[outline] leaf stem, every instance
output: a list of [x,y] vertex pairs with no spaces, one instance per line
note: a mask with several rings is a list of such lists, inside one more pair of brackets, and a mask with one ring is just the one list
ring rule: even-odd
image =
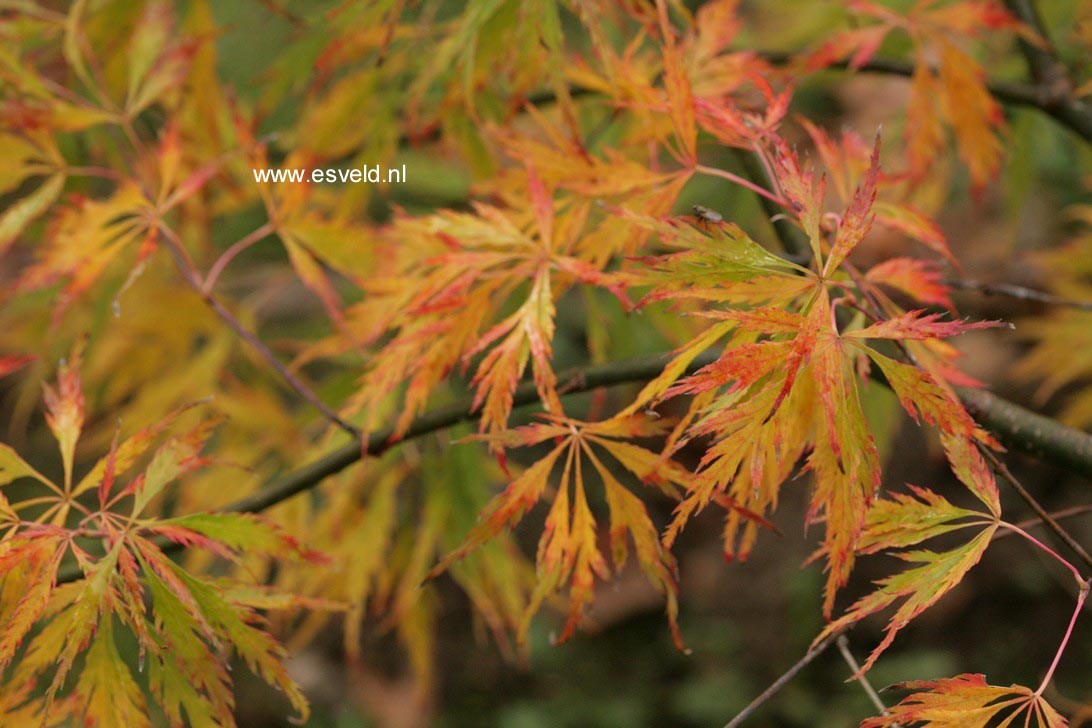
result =
[[745,178],[730,172],[720,169],[699,164],[694,167],[696,171],[712,176],[716,176],[728,180],[745,188],[783,207],[788,207],[787,201],[755,183]]
[[[804,259],[800,265],[807,265],[812,256],[810,244],[805,233],[788,220],[784,212],[784,207],[765,197],[760,196],[758,201],[768,219],[783,250],[791,256]],[[779,186],[770,164],[761,148],[756,143],[753,155],[738,149],[736,156],[748,177],[754,182],[764,182],[780,192]]]
[[1000,521],[999,525],[1009,529],[1022,536],[1041,549],[1055,558],[1069,570],[1073,575],[1078,585],[1084,590],[1086,581],[1079,571],[1074,565],[1038,539],[1031,535],[1021,528],[1005,521]]
[[1041,696],[1049,684],[1071,637],[1076,621],[1082,609],[1089,592],[1090,587],[1092,580],[1088,580],[1083,582],[1077,599],[1077,603],[1068,625],[1066,632],[1043,681],[1035,693],[1036,696]]
[[988,448],[979,443],[977,445],[979,451],[997,474],[1001,476],[1020,496],[1032,509],[1043,523],[1075,554],[1088,566],[1092,569],[1092,557],[1038,502],[1009,470],[1005,464]]
[[229,263],[239,254],[268,235],[274,232],[274,228],[270,221],[266,223],[242,238],[227,249],[215,262],[204,279],[201,289],[203,294],[211,293],[217,279]]

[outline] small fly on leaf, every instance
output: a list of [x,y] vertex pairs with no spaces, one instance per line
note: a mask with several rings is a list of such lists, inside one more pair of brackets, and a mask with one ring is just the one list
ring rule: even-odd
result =
[[701,221],[711,224],[719,224],[724,222],[723,216],[719,213],[713,210],[700,205],[693,205],[692,208],[694,215]]

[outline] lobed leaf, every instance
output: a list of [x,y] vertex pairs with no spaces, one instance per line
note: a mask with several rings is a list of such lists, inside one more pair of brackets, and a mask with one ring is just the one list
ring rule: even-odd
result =
[[978,562],[988,546],[998,523],[989,524],[970,541],[962,546],[939,553],[925,550],[899,553],[898,557],[913,564],[922,564],[876,582],[880,589],[854,603],[843,616],[829,623],[817,639],[821,640],[833,633],[870,615],[884,610],[902,600],[885,629],[885,637],[861,666],[858,675],[868,671],[892,642],[899,631],[958,584],[969,570]]
[[890,689],[917,691],[886,711],[885,715],[867,719],[861,723],[860,728],[889,728],[912,725],[928,728],[973,728],[1031,726],[1038,728],[1063,728],[1069,724],[1044,698],[1023,686],[1013,685],[1007,688],[989,685],[982,674],[964,674],[955,677],[928,681],[914,681],[893,685]]

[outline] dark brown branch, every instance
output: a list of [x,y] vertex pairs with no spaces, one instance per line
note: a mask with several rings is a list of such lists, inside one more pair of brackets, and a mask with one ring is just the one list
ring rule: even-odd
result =
[[[362,445],[354,442],[332,451],[318,460],[291,472],[260,491],[228,505],[223,512],[260,512],[315,487],[325,479],[362,460]],[[665,355],[614,362],[590,367],[571,369],[558,375],[558,390],[565,396],[609,386],[650,380],[662,372],[667,360]],[[479,416],[472,410],[473,398],[466,398],[450,405],[429,411],[416,419],[400,439],[396,439],[394,430],[390,428],[371,433],[363,450],[369,456],[379,455],[402,442],[440,431],[460,423],[477,420]],[[524,381],[517,386],[513,396],[513,407],[522,407],[539,402],[538,390],[532,381]],[[712,351],[695,358],[685,371],[690,374],[713,362],[717,357]],[[83,574],[76,568],[62,572],[57,581],[63,583],[79,579]],[[157,544],[167,553],[184,549],[179,544],[161,539]]]
[[[1010,81],[989,79],[985,84],[988,91],[998,100],[1009,105],[1031,108],[1045,113],[1087,141],[1092,142],[1092,107],[1080,100],[1072,98],[1069,90],[1059,94],[1058,87]],[[895,58],[875,57],[855,69],[851,69],[849,60],[830,64],[826,68],[830,70],[853,70],[866,73],[911,77],[916,69],[913,62]],[[756,56],[775,66],[784,66],[800,61],[804,54],[770,50],[752,50]],[[399,146],[407,146],[435,141],[441,134],[438,126],[422,133],[411,135],[402,135],[399,139]],[[550,90],[528,95],[525,102],[535,106],[556,103],[556,94]],[[572,98],[596,96],[598,92],[576,85],[569,90]]]
[[[1036,86],[1024,83],[994,80],[989,80],[986,84],[987,89],[999,100],[1008,104],[1041,108],[1045,102],[1045,97]],[[911,77],[915,69],[915,63],[906,60],[880,57],[874,57],[867,62],[855,68],[851,68],[849,61],[835,62],[825,67],[831,70],[855,70],[860,72]],[[773,65],[787,65],[801,60],[802,55],[778,51],[758,51],[757,55]]]
[[943,283],[955,289],[975,291],[985,295],[1000,296],[1021,300],[1039,302],[1051,305],[1075,308],[1079,310],[1092,311],[1092,301],[1077,300],[1054,295],[1046,292],[1006,283],[985,283],[972,279],[946,279]]
[[965,388],[957,388],[957,392],[968,410],[982,426],[996,436],[999,441],[1009,449],[1021,452],[1088,477],[1092,479],[1092,436],[1085,432],[1068,427],[1052,419],[1031,411],[985,390]]
[[[959,393],[969,410],[984,427],[1010,448],[1046,459],[1092,478],[1092,436],[1025,409],[983,390],[960,389]],[[359,461],[362,456],[362,447],[356,443],[350,443],[309,464],[287,474],[259,492],[235,502],[223,510],[231,512],[259,512],[315,487],[326,478]],[[559,375],[559,388],[567,395],[602,387],[649,380],[661,372],[666,360],[663,356],[618,361],[586,368],[575,368]],[[478,417],[471,411],[472,400],[468,398],[451,405],[430,411],[413,422],[402,439],[414,439]],[[381,454],[396,444],[392,429],[372,433],[363,452],[369,455]],[[526,381],[517,386],[513,399],[513,407],[522,407],[539,401],[534,383]],[[685,371],[691,373],[715,360],[713,353],[706,353],[696,358]],[[61,582],[80,579],[79,570],[68,570],[59,578]],[[166,551],[182,550],[177,544],[163,543]]]
[[1036,32],[1046,43],[1045,47],[1031,43],[1021,37],[1018,42],[1027,62],[1030,73],[1044,101],[1039,105],[1044,111],[1082,136],[1086,141],[1092,141],[1092,105],[1073,96],[1074,86],[1065,67],[1056,56],[1048,34],[1035,5],[1031,0],[1005,0],[1006,5],[1012,14]]
[[[1051,116],[1057,121],[1087,141],[1092,142],[1092,109],[1085,102],[1072,98],[1068,91],[1059,93],[1059,87],[998,80],[987,80],[986,87],[993,96],[1003,103],[1036,109]],[[910,77],[914,74],[915,64],[905,60],[874,57],[854,70],[861,72]],[[757,51],[758,56],[775,65],[787,65],[800,59],[800,55],[778,51]],[[830,64],[827,69],[850,70],[849,61]]]

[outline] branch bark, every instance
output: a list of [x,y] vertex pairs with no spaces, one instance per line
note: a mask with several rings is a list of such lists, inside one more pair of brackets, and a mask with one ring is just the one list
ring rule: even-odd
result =
[[[324,480],[361,460],[365,455],[377,456],[405,441],[443,430],[460,423],[479,419],[473,408],[473,399],[468,397],[450,405],[429,411],[415,420],[400,440],[396,439],[393,428],[372,432],[365,443],[353,442],[333,450],[319,459],[287,474],[260,491],[236,501],[221,510],[225,512],[261,512],[312,488]],[[558,389],[562,397],[603,387],[650,380],[661,373],[666,363],[666,355],[618,361],[601,365],[574,368],[560,374],[558,378]],[[522,381],[513,394],[513,408],[528,406],[539,401],[538,391],[533,381]],[[695,358],[686,369],[686,373],[692,373],[718,358],[714,352],[706,352]],[[82,572],[75,567],[61,571],[57,583],[66,583],[82,578]],[[163,539],[156,539],[157,546],[167,553],[184,550],[183,545]]]
[[[996,80],[987,80],[986,87],[995,98],[1006,104],[1036,109],[1046,114],[1088,142],[1092,142],[1092,106],[1082,100],[1073,98],[1071,83],[1055,81],[1045,82],[1046,78],[1057,79],[1056,70],[1041,79],[1033,73],[1036,83],[1030,83]],[[915,67],[914,63],[898,59],[875,57],[853,70],[861,72],[911,77]],[[780,51],[756,51],[758,56],[775,65],[787,65],[799,59],[799,55]],[[830,64],[827,69],[850,70],[849,61]],[[1042,51],[1021,40],[1022,47],[1030,47],[1039,59]],[[1027,4],[1019,0],[1015,0],[1009,6]],[[1055,59],[1053,69],[1061,67]]]
[[1092,436],[1022,407],[985,390],[965,388],[957,388],[957,392],[970,413],[1006,447],[1055,464],[1092,479]]
[[[983,390],[961,389],[957,390],[969,410],[983,426],[1008,447],[1064,466],[1092,479],[1092,436],[1025,409]],[[371,433],[365,446],[355,442],[336,449],[317,460],[287,474],[260,491],[232,503],[222,510],[229,512],[261,512],[312,488],[328,478],[362,459],[366,455],[378,455],[399,444],[391,428]],[[573,368],[559,375],[559,388],[566,396],[602,387],[650,380],[661,372],[666,360],[665,355],[624,360],[583,368]],[[448,428],[458,423],[476,420],[471,397],[426,413],[413,422],[402,439],[410,440]],[[513,407],[523,407],[539,401],[533,381],[523,381],[513,395]],[[691,373],[715,360],[716,353],[706,352],[696,358],[684,371]],[[78,580],[82,575],[78,569],[68,569],[59,576],[58,583]],[[159,544],[167,552],[182,550],[178,544],[167,542]]]
[[1038,106],[1057,120],[1080,135],[1087,141],[1092,141],[1092,105],[1073,96],[1074,86],[1065,67],[1055,54],[1048,34],[1033,0],[1005,0],[1006,5],[1012,14],[1036,32],[1047,43],[1045,47],[1034,44],[1021,37],[1018,41],[1036,88],[1042,99]]

